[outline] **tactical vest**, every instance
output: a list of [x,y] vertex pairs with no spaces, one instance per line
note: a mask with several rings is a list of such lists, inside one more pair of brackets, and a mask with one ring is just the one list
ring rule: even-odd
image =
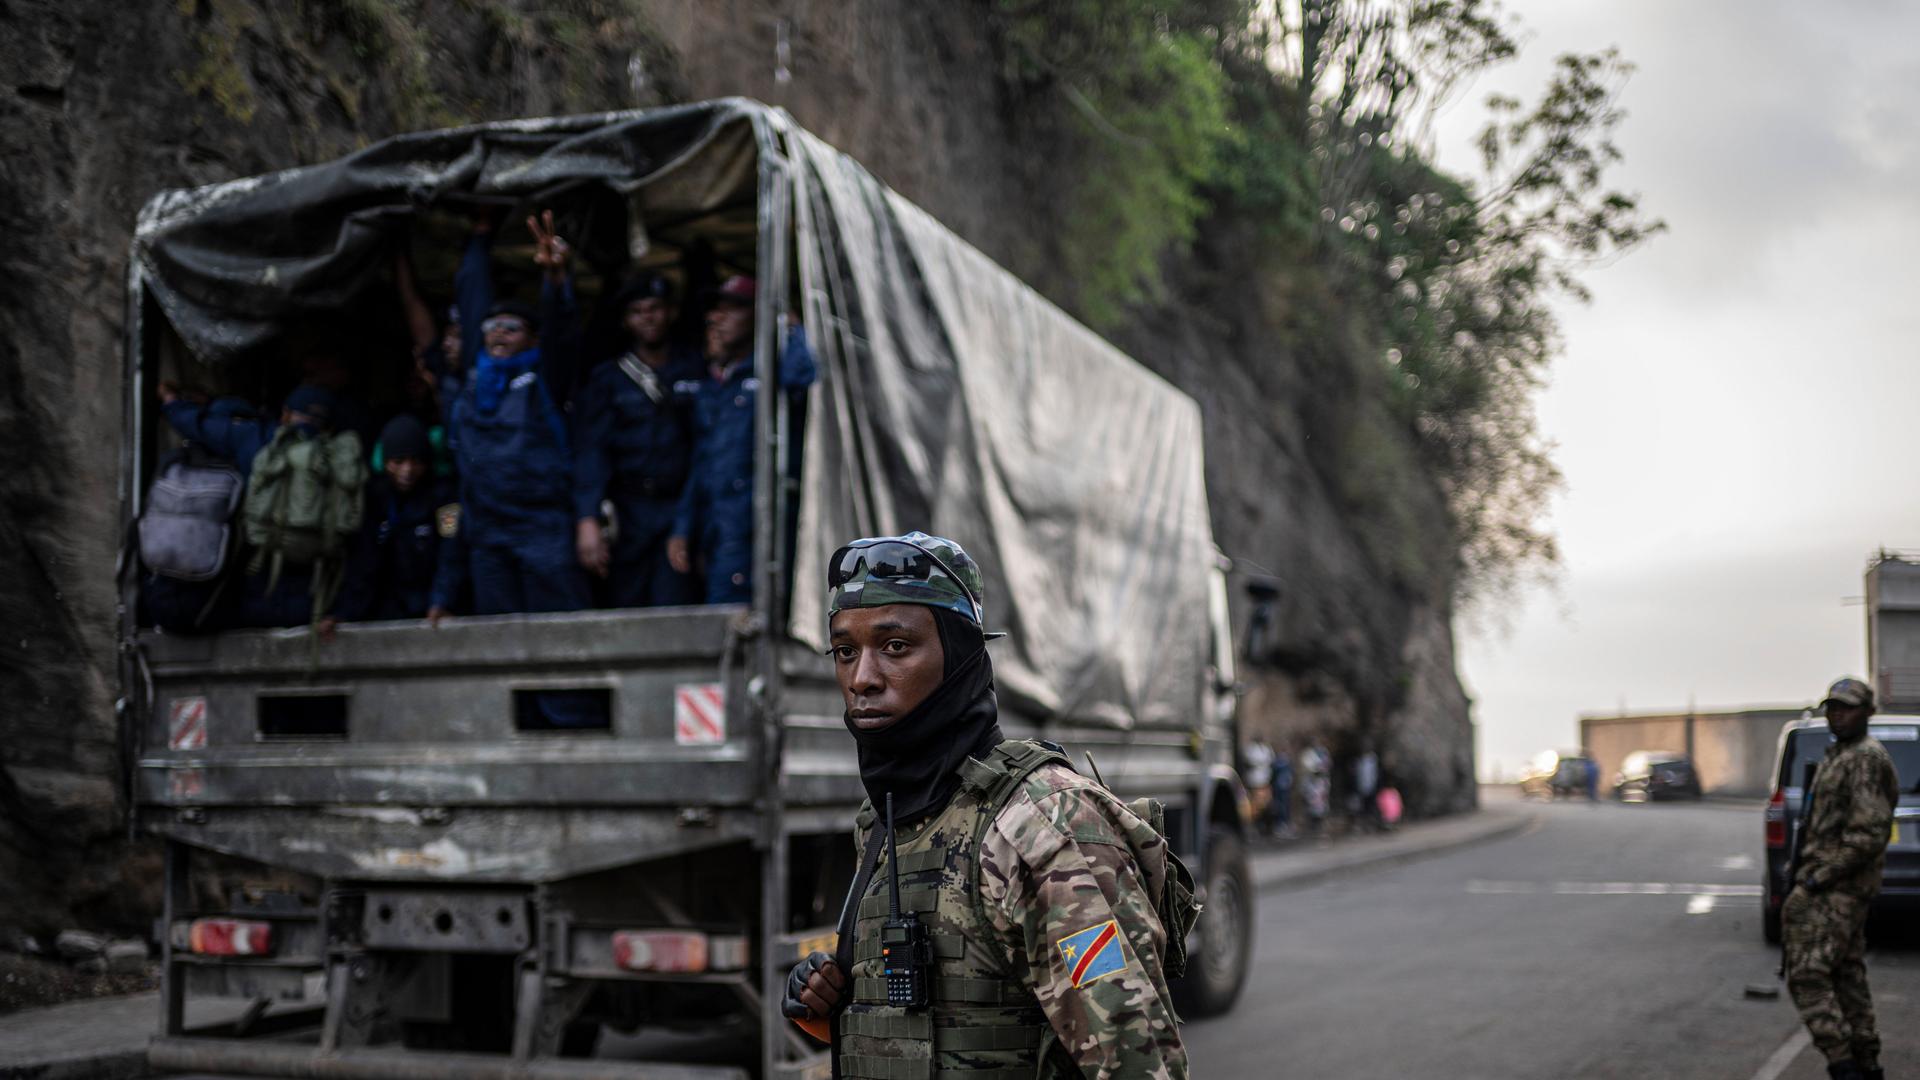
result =
[[[1034,742],[1002,742],[982,761],[970,760],[962,766],[962,785],[943,811],[897,836],[901,912],[916,912],[930,930],[935,960],[928,1008],[911,1011],[887,1005],[879,933],[889,913],[889,867],[885,847],[856,913],[852,997],[837,1019],[839,1076],[872,1080],[1033,1080],[1039,1072],[1042,1045],[1053,1031],[1033,992],[1008,970],[979,894],[978,853],[987,828],[1031,772],[1051,762],[1067,764],[1065,755]],[[857,821],[862,831],[877,827],[871,807]]]

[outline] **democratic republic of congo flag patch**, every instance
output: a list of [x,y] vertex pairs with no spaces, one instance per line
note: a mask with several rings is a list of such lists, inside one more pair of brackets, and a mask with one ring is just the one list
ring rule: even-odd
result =
[[1111,919],[1077,932],[1061,940],[1058,945],[1073,988],[1077,988],[1123,969],[1128,964],[1122,944],[1118,939],[1117,921]]

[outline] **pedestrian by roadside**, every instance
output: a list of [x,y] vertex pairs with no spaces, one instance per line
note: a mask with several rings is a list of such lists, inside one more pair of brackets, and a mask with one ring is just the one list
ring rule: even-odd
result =
[[1271,747],[1264,739],[1254,738],[1242,751],[1243,767],[1242,776],[1253,808],[1255,820],[1262,832],[1271,832],[1267,811],[1272,799],[1272,767],[1274,753]]
[[1783,905],[1784,957],[1789,991],[1815,1045],[1827,1057],[1829,1074],[1837,1080],[1884,1077],[1879,1057],[1881,1047],[1864,964],[1864,927],[1870,903],[1879,892],[1900,781],[1885,746],[1866,733],[1874,707],[1873,689],[1860,679],[1842,678],[1831,685],[1822,704],[1833,737],[1808,791],[1799,847],[1798,874]]
[[1330,759],[1326,751],[1314,743],[1302,751],[1301,762],[1304,807],[1310,833],[1317,836],[1323,832],[1330,805],[1331,786],[1330,777]]
[[1283,747],[1276,750],[1272,767],[1272,798],[1269,805],[1269,827],[1273,834],[1282,838],[1292,836],[1291,805],[1295,781],[1295,771],[1291,755]]
[[[992,667],[985,645],[980,573],[952,540],[916,533],[854,541],[828,562],[830,650],[868,798],[857,819],[862,855],[840,928],[837,956],[815,951],[792,969],[781,1011],[834,1048],[834,1075],[846,1077],[990,1077],[1185,1078],[1188,1067],[1166,981],[1181,969],[1192,904],[1162,892],[1186,879],[1163,834],[1094,778],[1080,775],[1051,743],[1004,739],[998,726]],[[905,912],[889,916],[891,892]]]
[[1353,771],[1354,792],[1357,802],[1356,827],[1370,831],[1379,831],[1377,799],[1379,784],[1379,767],[1377,754],[1370,744],[1363,744],[1362,752],[1356,759]]
[[1597,761],[1589,752],[1582,757],[1583,767],[1583,780],[1586,797],[1590,804],[1597,805],[1598,799],[1598,786],[1600,770]]

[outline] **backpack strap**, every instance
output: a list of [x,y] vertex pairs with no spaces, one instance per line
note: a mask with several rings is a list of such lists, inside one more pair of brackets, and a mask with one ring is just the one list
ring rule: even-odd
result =
[[1049,764],[1058,763],[1072,770],[1072,764],[1063,747],[1045,740],[1005,740],[994,747],[984,759],[969,758],[961,765],[962,786],[978,793],[982,806],[971,842],[972,862],[972,902],[976,918],[982,926],[991,926],[983,901],[980,853],[986,832],[1032,773]]
[[350,430],[324,437],[318,449],[321,463],[316,470],[323,493],[322,521],[323,539],[320,557],[315,561],[310,598],[314,626],[336,600],[344,581],[346,557],[344,548],[347,535],[334,511],[337,506],[360,506],[365,476],[359,436]]
[[979,793],[982,803],[989,809],[989,819],[1002,809],[1028,775],[1050,762],[1057,762],[1071,769],[1072,765],[1063,748],[1051,742],[1036,740],[1005,740],[995,746],[984,759],[968,758],[960,767],[963,786],[972,788]]
[[279,471],[274,475],[279,481],[268,515],[269,538],[266,548],[256,554],[249,572],[257,573],[261,567],[262,555],[271,550],[266,593],[271,594],[276,588],[284,566],[284,539],[292,482],[284,475],[287,471],[283,460],[286,451],[281,448],[297,436],[291,425],[280,425],[266,448],[255,457],[267,456]]

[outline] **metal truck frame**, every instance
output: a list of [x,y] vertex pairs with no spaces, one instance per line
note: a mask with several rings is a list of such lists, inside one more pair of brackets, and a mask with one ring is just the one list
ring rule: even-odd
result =
[[[753,604],[456,619],[433,630],[420,623],[348,624],[320,648],[304,628],[175,636],[136,626],[134,574],[124,575],[120,663],[133,827],[165,842],[162,1017],[150,1060],[160,1070],[288,1076],[439,1077],[825,1077],[826,1054],[777,1014],[787,968],[810,948],[831,948],[832,925],[853,866],[849,827],[863,796],[829,661],[783,631],[791,558],[786,539],[800,493],[787,457],[796,421],[784,394],[761,393],[757,419]],[[1251,946],[1252,883],[1245,866],[1246,799],[1233,770],[1233,666],[1223,572],[1205,567],[1214,665],[1196,715],[1178,731],[1073,725],[1003,707],[1009,735],[1041,734],[1093,755],[1116,791],[1164,800],[1179,849],[1200,868],[1207,907],[1184,994],[1189,1013],[1225,1010],[1239,992]],[[759,295],[754,363],[763,386],[778,386],[776,328],[803,290],[830,314],[836,282],[808,196],[794,185],[796,127],[782,111],[740,101],[721,103],[752,131]],[[151,288],[152,269],[136,257],[130,268],[121,518],[136,522],[163,423],[150,401],[154,380],[186,359]],[[584,690],[606,710],[604,730],[540,731],[518,722],[527,693]],[[602,1027],[705,1033],[694,1054],[644,1047],[635,1061],[575,1057]],[[253,998],[254,1008],[213,1030],[187,1028],[188,995]],[[142,224],[187,212],[180,192],[156,198]],[[822,331],[814,347],[828,356],[846,344]]]

